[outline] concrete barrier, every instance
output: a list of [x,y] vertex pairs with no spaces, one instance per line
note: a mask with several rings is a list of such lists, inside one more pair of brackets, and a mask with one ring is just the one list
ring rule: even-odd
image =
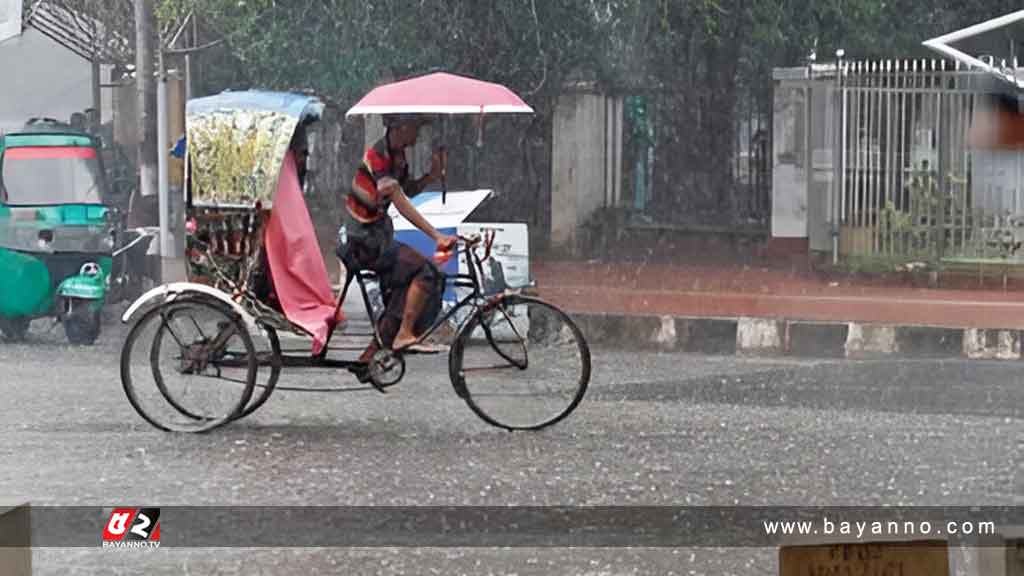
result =
[[732,354],[765,355],[784,354],[809,357],[871,358],[893,356],[1012,360],[1022,360],[1022,331],[1011,329],[990,330],[920,326],[901,326],[838,322],[828,322],[755,318],[681,317],[658,315],[572,314],[589,342],[595,346],[728,355]]
[[677,334],[685,334],[685,337],[680,337],[680,348],[687,352],[730,355],[736,353],[738,326],[738,319],[724,318],[678,318],[676,325]]
[[849,334],[849,325],[845,323],[828,323],[795,321],[786,323],[786,352],[792,356],[838,358],[844,357],[846,353],[846,344]]
[[767,319],[741,318],[737,323],[736,346],[737,353],[754,354],[776,354],[784,351],[785,322]]
[[31,576],[32,570],[30,507],[26,504],[17,506],[5,506],[0,503],[0,573],[4,576]]
[[896,345],[900,354],[907,356],[930,357],[955,357],[962,354],[964,335],[964,328],[952,328],[917,326],[896,326]]
[[1020,332],[1013,330],[1000,330],[968,329],[963,332],[963,354],[970,359],[984,359],[1017,360],[1021,359],[1021,343]]
[[879,326],[856,323],[849,323],[846,345],[846,356],[852,358],[892,355],[899,352],[896,337],[896,328],[892,326]]
[[662,316],[660,319],[660,325],[653,336],[654,344],[663,351],[671,351],[677,349],[679,341],[675,318],[670,316]]

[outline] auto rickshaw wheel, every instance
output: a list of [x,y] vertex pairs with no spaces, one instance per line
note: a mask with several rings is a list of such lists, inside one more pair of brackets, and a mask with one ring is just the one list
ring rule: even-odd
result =
[[102,321],[101,311],[92,309],[89,305],[81,305],[73,307],[71,311],[64,319],[65,334],[71,344],[79,346],[88,346],[94,344],[99,335]]
[[25,339],[31,320],[31,319],[23,317],[15,318],[0,318],[0,332],[6,341],[19,342]]

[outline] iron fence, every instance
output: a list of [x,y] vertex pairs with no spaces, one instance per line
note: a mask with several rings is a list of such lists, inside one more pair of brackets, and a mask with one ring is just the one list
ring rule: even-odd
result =
[[1024,157],[1019,150],[997,150],[972,147],[972,128],[989,108],[988,76],[943,60],[846,62],[839,64],[836,116],[839,157],[834,219],[838,222],[839,254],[881,256],[906,259],[981,262],[988,260],[1024,262],[1024,201],[1023,192]]

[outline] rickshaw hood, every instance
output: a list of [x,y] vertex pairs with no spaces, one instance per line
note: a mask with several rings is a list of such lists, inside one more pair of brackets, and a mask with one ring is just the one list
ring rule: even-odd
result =
[[189,101],[186,108],[186,123],[187,159],[190,173],[193,202],[212,204],[254,204],[258,202],[270,207],[277,186],[279,174],[293,136],[299,126],[321,118],[324,104],[314,97],[299,94],[255,91],[225,93]]

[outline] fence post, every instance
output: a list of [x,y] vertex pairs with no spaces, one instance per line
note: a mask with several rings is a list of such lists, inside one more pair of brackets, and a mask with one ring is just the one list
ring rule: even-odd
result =
[[949,125],[949,99],[945,98],[943,92],[945,88],[945,60],[941,60],[941,66],[936,66],[936,61],[932,59],[933,88],[937,87],[937,98],[936,107],[938,119],[936,129],[938,176],[938,192],[939,196],[938,209],[936,252],[935,258],[937,263],[945,256],[946,248],[946,218],[947,200],[949,193],[949,179],[947,174],[950,162],[948,157],[951,151],[949,139],[950,134]]
[[831,189],[832,204],[831,208],[832,224],[832,265],[838,265],[839,249],[839,240],[842,211],[842,206],[845,201],[846,175],[847,98],[845,84],[845,51],[841,49],[836,52],[837,63],[836,68],[836,80],[837,86],[836,97],[840,129],[833,132],[836,142],[833,155],[835,175]]

